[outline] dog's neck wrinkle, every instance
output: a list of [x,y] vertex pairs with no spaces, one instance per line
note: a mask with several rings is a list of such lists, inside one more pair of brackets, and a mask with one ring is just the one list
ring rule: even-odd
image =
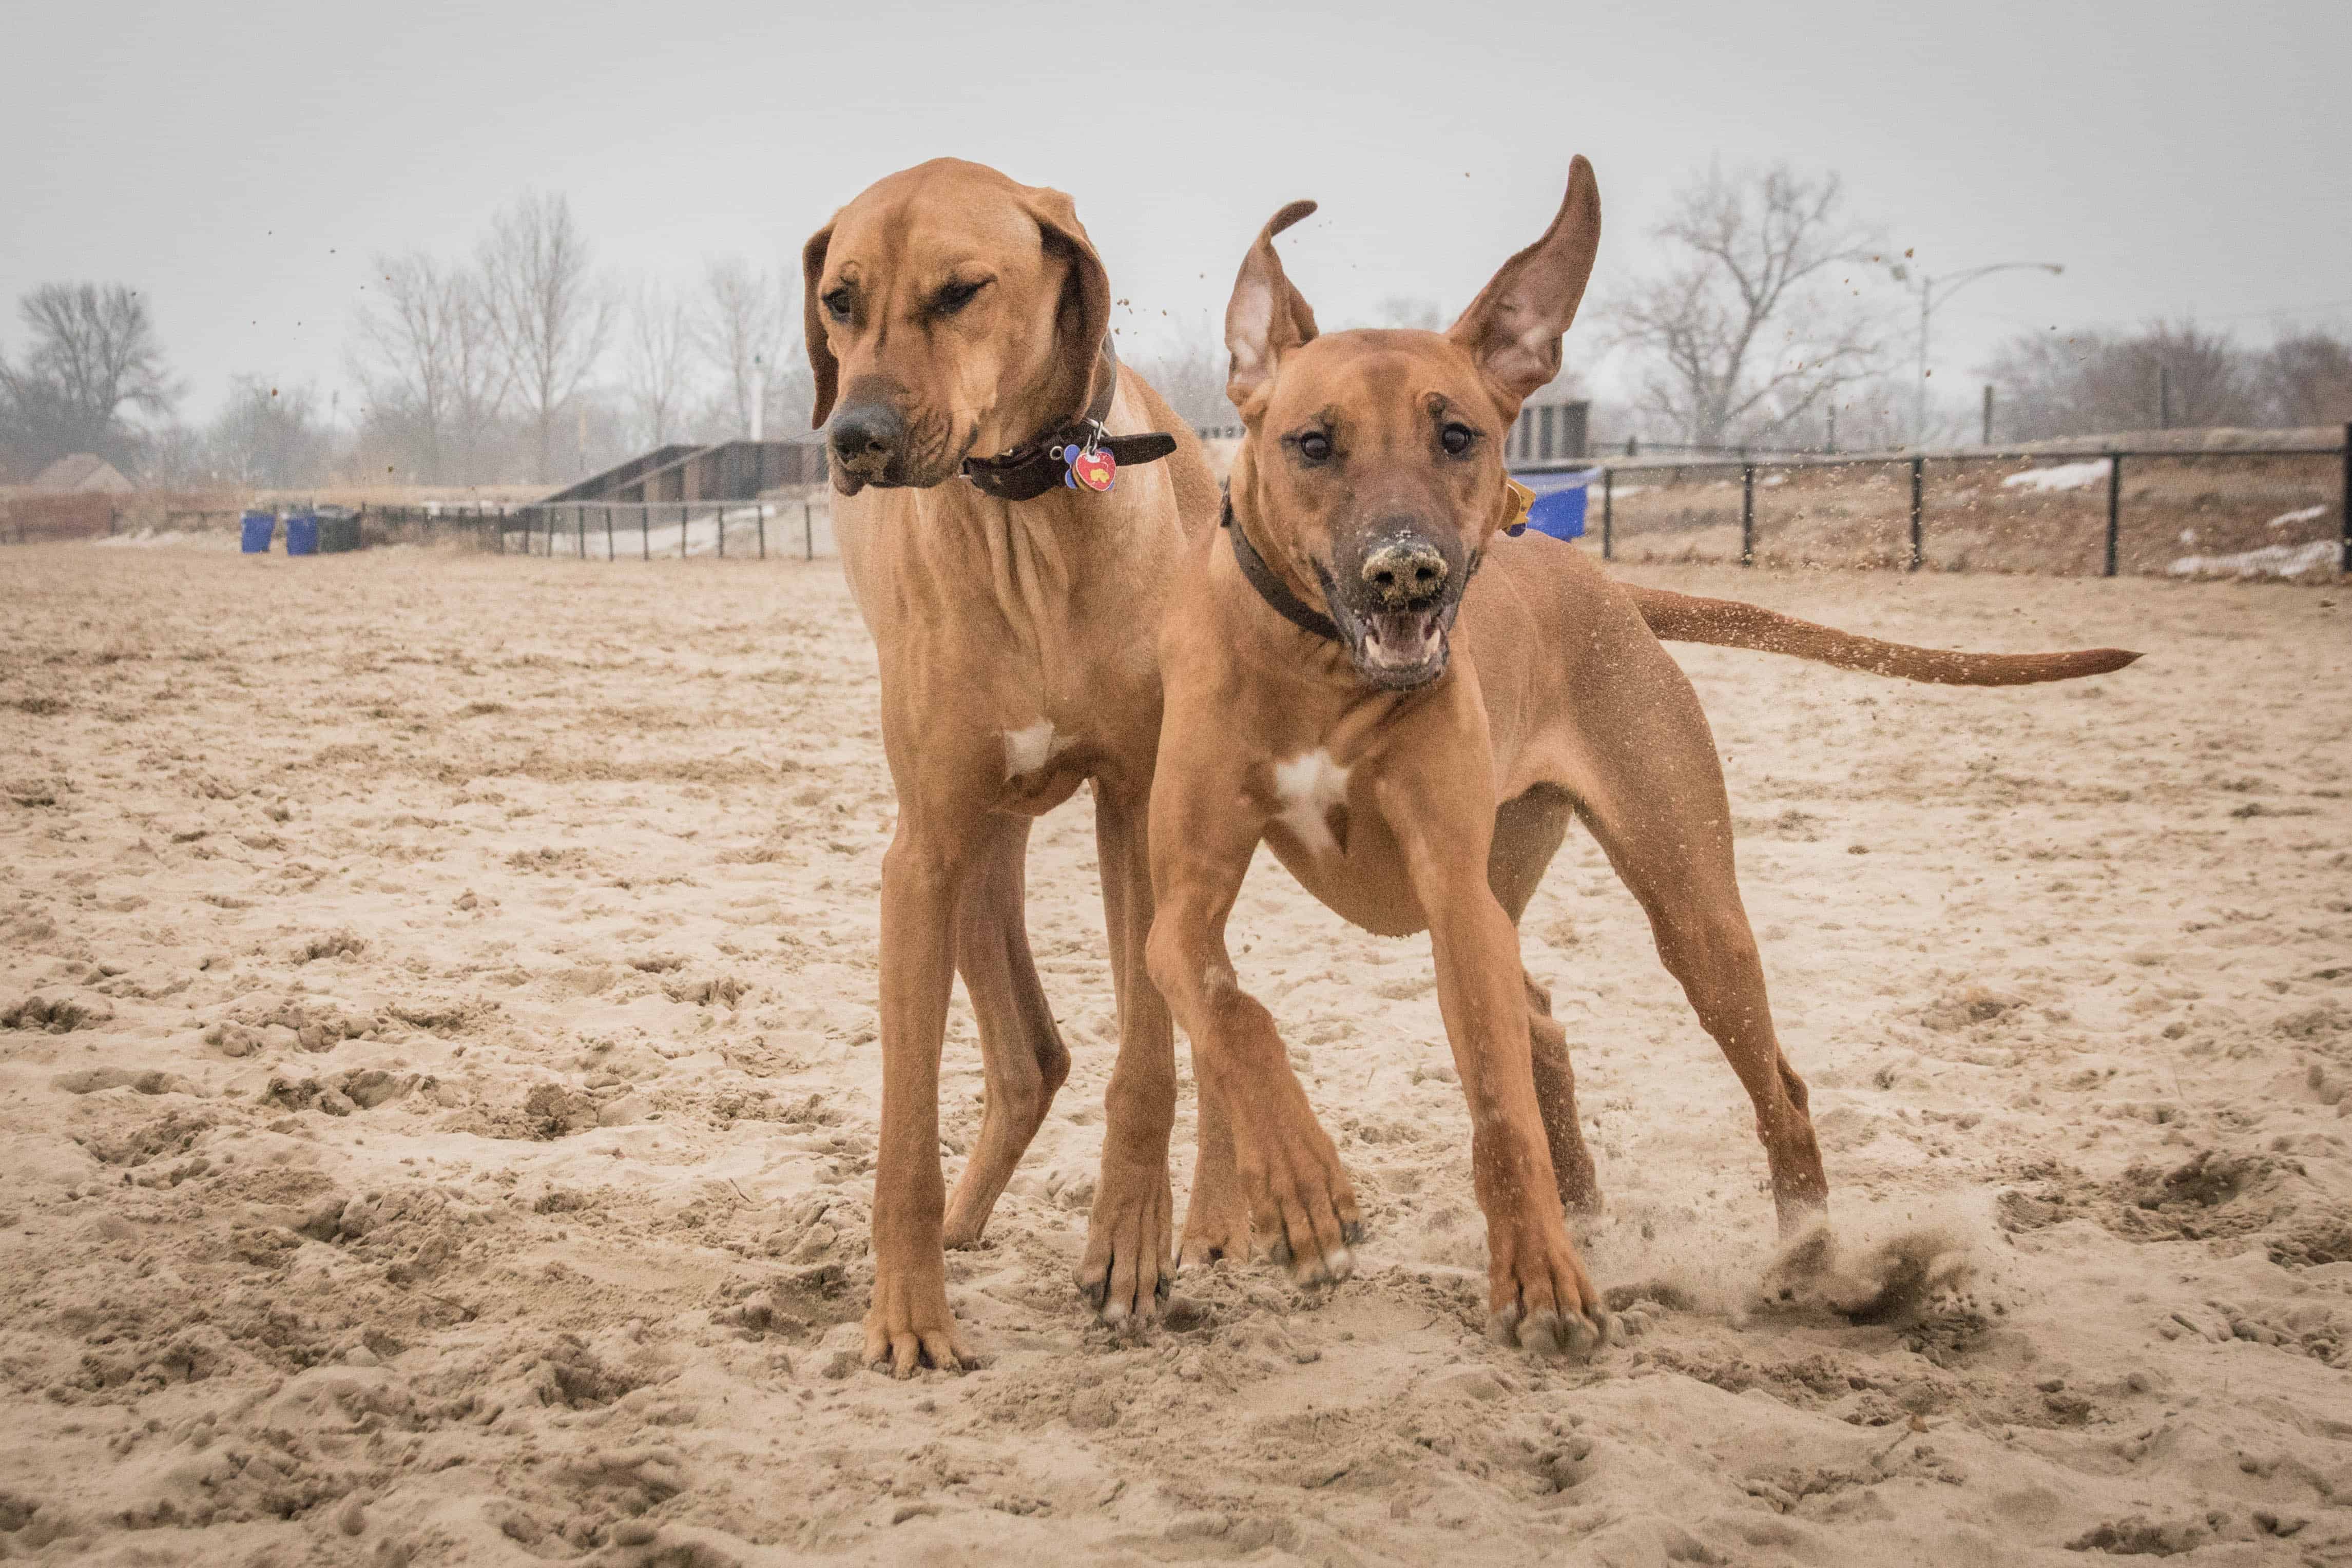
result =
[[[1045,658],[1049,646],[1074,635],[1067,629],[1097,611],[1101,601],[1130,601],[1150,564],[1129,564],[1172,543],[1155,537],[1149,506],[1139,507],[1138,497],[1155,484],[1149,474],[1139,474],[1107,493],[1061,488],[1020,503],[989,496],[965,486],[961,494],[924,493],[910,545],[946,598],[968,595],[950,591],[954,580],[968,581],[985,567],[990,592],[1012,644],[1033,657]],[[1131,395],[1123,384],[1105,424],[1112,434],[1131,434],[1142,428]]]

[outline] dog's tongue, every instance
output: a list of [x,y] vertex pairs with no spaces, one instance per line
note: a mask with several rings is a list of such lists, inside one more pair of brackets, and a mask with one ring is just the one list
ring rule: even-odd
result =
[[1375,612],[1367,618],[1366,653],[1372,664],[1389,668],[1412,669],[1426,664],[1436,653],[1440,633],[1438,613],[1433,609],[1403,612]]

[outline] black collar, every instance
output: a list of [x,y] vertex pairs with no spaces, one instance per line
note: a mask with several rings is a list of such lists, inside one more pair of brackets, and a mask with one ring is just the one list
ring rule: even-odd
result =
[[1146,464],[1162,459],[1175,451],[1175,437],[1161,432],[1122,436],[1108,436],[1101,426],[1109,414],[1118,389],[1118,361],[1109,333],[1102,339],[1097,376],[1100,386],[1079,418],[1042,434],[1032,441],[992,458],[965,458],[961,473],[985,495],[1013,501],[1032,499],[1062,483],[1068,468],[1061,449],[1074,444],[1108,452],[1118,467]]
[[1265,560],[1235,519],[1228,488],[1223,498],[1221,525],[1230,536],[1234,558],[1246,580],[1271,608],[1297,627],[1320,638],[1335,643],[1345,642],[1335,621],[1300,601]]

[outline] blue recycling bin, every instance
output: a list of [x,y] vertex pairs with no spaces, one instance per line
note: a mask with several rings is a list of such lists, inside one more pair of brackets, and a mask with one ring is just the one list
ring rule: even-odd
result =
[[268,553],[271,547],[276,523],[275,514],[271,512],[248,511],[243,514],[242,522],[241,549],[243,553]]
[[1599,476],[1600,469],[1514,474],[1513,477],[1535,493],[1527,525],[1529,529],[1563,541],[1584,537],[1590,485]]
[[289,515],[286,520],[286,552],[290,556],[311,555],[319,551],[319,519],[313,513]]

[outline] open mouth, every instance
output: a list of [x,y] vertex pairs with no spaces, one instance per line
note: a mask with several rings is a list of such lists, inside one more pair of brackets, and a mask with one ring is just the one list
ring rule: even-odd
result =
[[1317,570],[1333,621],[1339,627],[1357,673],[1371,685],[1389,690],[1409,690],[1427,684],[1444,673],[1449,656],[1450,629],[1459,607],[1459,591],[1443,591],[1432,598],[1398,607],[1381,605],[1357,607],[1337,591],[1330,575],[1318,564]]

